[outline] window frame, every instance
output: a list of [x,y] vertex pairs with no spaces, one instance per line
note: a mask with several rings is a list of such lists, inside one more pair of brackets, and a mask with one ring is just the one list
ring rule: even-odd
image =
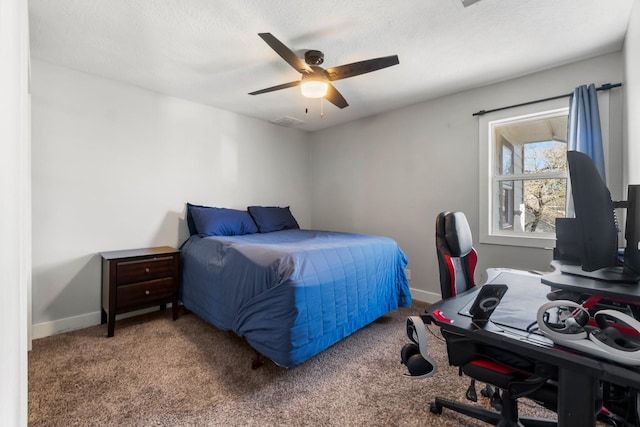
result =
[[[493,232],[492,224],[494,219],[491,213],[496,202],[492,189],[494,180],[498,181],[502,180],[515,181],[523,179],[525,175],[516,174],[498,179],[498,175],[495,173],[496,151],[493,134],[496,126],[509,122],[514,122],[520,120],[532,120],[555,116],[562,113],[568,114],[568,100],[564,98],[499,111],[482,115],[479,119],[479,195],[480,243],[539,248],[553,248],[555,244],[555,233],[540,233],[532,234],[508,232]],[[554,178],[565,177],[569,173],[548,173],[537,175],[544,178]],[[603,125],[603,139],[607,133]],[[530,179],[531,175],[527,173],[526,178]],[[601,120],[603,115],[601,110]]]
[[[498,227],[501,230],[514,229],[514,197],[515,199],[514,182],[512,179],[498,179],[497,182],[499,190],[495,198],[493,199],[495,204],[500,208],[499,218],[497,219]],[[510,163],[511,175],[512,177],[515,165],[515,153],[513,145],[508,142],[503,142],[498,161],[500,165],[500,173],[504,176],[506,176],[504,171],[505,161],[504,156],[505,148],[510,151]]]

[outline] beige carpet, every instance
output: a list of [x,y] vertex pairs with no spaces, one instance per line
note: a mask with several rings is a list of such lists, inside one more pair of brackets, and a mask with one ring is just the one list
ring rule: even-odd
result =
[[[29,426],[40,426],[480,426],[484,424],[446,410],[440,416],[429,413],[429,404],[435,395],[461,400],[470,379],[457,376],[457,369],[448,366],[444,344],[429,334],[430,353],[439,366],[434,377],[420,380],[404,377],[405,368],[400,362],[400,348],[406,343],[405,322],[407,316],[423,312],[426,306],[418,303],[411,309],[396,310],[333,346],[319,355],[291,370],[281,368],[268,361],[258,370],[250,369],[253,353],[245,341],[230,332],[221,331],[207,324],[193,314],[182,315],[176,322],[171,320],[170,310],[118,321],[114,338],[106,338],[106,324],[36,340],[29,355]],[[540,410],[534,403],[524,400],[519,407],[522,414]]]

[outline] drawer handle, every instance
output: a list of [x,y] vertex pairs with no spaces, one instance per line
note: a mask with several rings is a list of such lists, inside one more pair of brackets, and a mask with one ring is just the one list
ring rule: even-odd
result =
[[149,295],[150,293],[150,291],[149,290],[145,290],[145,295]]
[[148,273],[150,272],[150,269],[149,268],[145,268],[145,272]]

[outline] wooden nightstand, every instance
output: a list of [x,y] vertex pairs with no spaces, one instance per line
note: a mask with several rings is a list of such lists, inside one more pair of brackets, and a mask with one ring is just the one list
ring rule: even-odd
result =
[[172,303],[173,321],[178,318],[178,292],[180,251],[171,247],[160,247],[104,252],[100,253],[102,260],[102,303],[101,324],[108,323],[108,337],[114,336],[115,319],[116,315],[158,305],[163,311],[168,303]]

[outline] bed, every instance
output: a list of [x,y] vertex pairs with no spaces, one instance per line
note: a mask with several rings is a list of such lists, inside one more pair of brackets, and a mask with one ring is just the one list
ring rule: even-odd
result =
[[255,350],[279,365],[288,368],[296,366],[388,312],[398,308],[410,306],[411,300],[405,269],[407,258],[394,240],[385,237],[348,233],[299,229],[295,220],[283,229],[281,220],[272,231],[255,213],[249,218],[257,224],[255,231],[245,215],[246,226],[221,231],[219,226],[206,228],[196,223],[191,236],[182,246],[180,298],[185,307],[209,323],[223,330],[231,330],[248,341]]

